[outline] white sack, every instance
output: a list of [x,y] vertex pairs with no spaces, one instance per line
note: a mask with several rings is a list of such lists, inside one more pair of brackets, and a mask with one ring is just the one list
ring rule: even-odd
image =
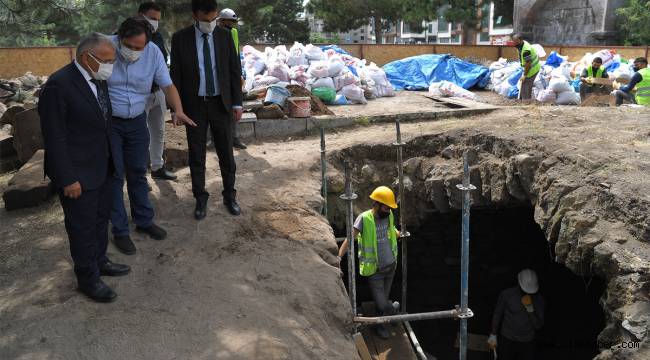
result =
[[345,67],[345,63],[339,58],[341,57],[333,57],[329,59],[328,64],[328,74],[330,77],[334,77],[339,75],[343,70]]
[[328,77],[325,78],[311,79],[308,83],[311,88],[320,88],[318,87],[330,88],[336,90],[334,83],[332,78]]
[[476,95],[473,93],[455,84],[445,80],[443,80],[439,90],[444,96],[455,97],[459,97],[468,99],[472,100],[476,100]]
[[562,77],[554,77],[556,76],[552,77],[547,88],[557,93],[560,93],[569,91],[573,91],[573,89],[571,85],[566,78]]
[[329,77],[329,68],[328,63],[323,61],[318,61],[320,62],[316,62],[312,63],[309,69],[309,73],[312,77],[317,78],[324,78]]
[[347,85],[341,89],[340,94],[345,96],[350,102],[354,103],[363,104],[367,104],[367,101],[364,95],[364,90],[360,87],[356,85]]
[[551,89],[540,90],[536,97],[537,101],[541,102],[542,103],[553,103],[555,102],[557,97],[555,91],[554,93]]
[[578,105],[582,102],[581,101],[579,93],[574,92],[576,91],[570,90],[572,91],[567,91],[557,94],[557,98],[555,103],[558,105]]

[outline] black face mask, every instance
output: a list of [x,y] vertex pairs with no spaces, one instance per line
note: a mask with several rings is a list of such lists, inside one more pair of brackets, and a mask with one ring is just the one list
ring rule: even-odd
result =
[[386,211],[380,210],[377,213],[379,218],[383,219],[388,217],[390,215],[390,211],[384,212]]
[[634,65],[633,70],[635,72],[637,72],[641,69],[639,67],[635,66]]

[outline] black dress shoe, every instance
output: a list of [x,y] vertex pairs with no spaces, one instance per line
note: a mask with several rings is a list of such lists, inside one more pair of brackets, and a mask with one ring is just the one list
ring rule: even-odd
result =
[[233,146],[234,148],[242,150],[247,149],[247,147],[239,138],[235,137],[234,139],[233,137]]
[[241,214],[241,209],[236,200],[224,200],[224,204],[227,208],[230,214],[234,216],[237,216]]
[[206,217],[207,209],[207,200],[197,200],[195,209],[194,216],[196,220],[201,220],[205,218]]
[[130,273],[131,269],[128,265],[118,264],[109,261],[99,265],[100,275],[103,276],[122,276],[126,275]]
[[98,280],[97,282],[90,284],[79,285],[78,290],[87,296],[91,299],[97,302],[105,303],[109,303],[115,301],[117,297],[117,294],[101,280]]
[[145,227],[136,226],[136,231],[142,233],[146,234],[150,237],[155,240],[163,240],[167,237],[167,233],[165,230],[153,223],[149,226]]
[[165,180],[176,180],[177,176],[172,173],[163,166],[163,167],[158,170],[152,172],[151,174],[153,178]]
[[113,240],[114,244],[118,250],[124,254],[128,255],[132,255],[136,253],[136,248],[129,235],[125,235],[123,236],[114,236]]

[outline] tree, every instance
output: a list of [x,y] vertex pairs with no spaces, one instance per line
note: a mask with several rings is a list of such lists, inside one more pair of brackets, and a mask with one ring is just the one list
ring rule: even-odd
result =
[[323,19],[325,23],[325,31],[332,31],[343,32],[356,29],[370,23],[374,24],[375,37],[377,43],[381,43],[383,33],[400,20],[405,13],[404,1],[395,0],[311,0],[308,5],[309,10],[314,13],[316,17]]
[[619,24],[626,45],[645,45],[650,44],[650,0],[628,0],[625,7],[621,7],[616,10],[616,14],[622,18]]
[[242,22],[239,28],[239,34],[241,42],[247,42],[263,38],[276,44],[287,43],[294,41],[307,42],[309,39],[309,26],[307,22],[298,18],[298,14],[303,11],[302,0],[243,0],[233,5],[233,8],[239,16]]

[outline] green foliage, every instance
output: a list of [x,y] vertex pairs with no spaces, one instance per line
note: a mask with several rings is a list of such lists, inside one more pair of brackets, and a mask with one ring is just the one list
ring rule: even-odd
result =
[[298,19],[298,13],[303,12],[302,0],[242,0],[234,4],[233,8],[239,16],[243,24],[239,26],[239,34],[241,43],[252,42],[257,39],[265,39],[274,43],[287,43],[295,41],[306,42],[309,40],[309,27],[308,22]]
[[[143,0],[0,0],[0,21],[3,25],[0,29],[0,46],[75,45],[83,35],[96,31],[111,34],[115,32],[121,22],[127,17],[136,15],[138,6]],[[296,40],[306,42],[309,36],[309,27],[307,23],[298,19],[297,15],[302,11],[302,0],[228,0],[218,1],[220,6],[233,8],[242,20],[243,24],[239,30],[241,43],[264,37],[273,42],[280,43]],[[157,0],[163,9],[160,31],[169,42],[172,33],[192,23],[190,0]]]
[[650,0],[628,0],[626,6],[618,8],[616,12],[621,18],[619,25],[626,45],[646,45],[650,44]]

